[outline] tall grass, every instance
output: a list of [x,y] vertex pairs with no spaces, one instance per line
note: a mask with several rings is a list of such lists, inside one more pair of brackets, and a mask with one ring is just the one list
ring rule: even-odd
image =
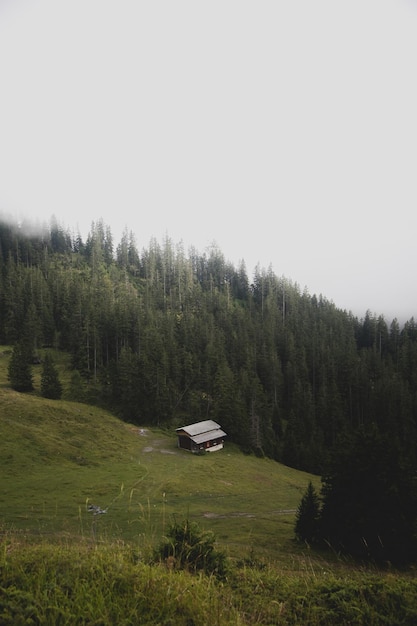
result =
[[100,624],[104,625],[159,624],[238,624],[237,613],[230,604],[221,601],[222,591],[213,578],[193,576],[184,572],[173,572],[163,566],[150,566],[143,562],[138,562],[134,551],[126,546],[115,544],[93,546],[84,544],[55,546],[43,544],[22,547],[12,543],[2,546],[2,555],[0,567],[0,623],[5,625],[34,624]]
[[152,565],[138,555],[134,548],[121,543],[94,543],[86,541],[56,545],[45,543],[29,545],[5,534],[0,543],[0,624],[17,626],[21,624],[70,625],[77,624],[124,625],[139,624],[150,625],[225,626],[250,624],[332,626],[336,625],[367,626],[391,625],[414,626],[417,622],[417,581],[411,576],[353,569],[336,572],[326,569],[314,570],[309,563],[299,563],[299,571],[285,571],[270,565],[235,563],[224,582],[202,573],[193,575],[186,571],[171,569],[169,563]]

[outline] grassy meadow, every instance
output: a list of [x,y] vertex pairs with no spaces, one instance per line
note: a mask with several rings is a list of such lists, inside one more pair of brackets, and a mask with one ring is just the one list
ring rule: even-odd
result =
[[[199,456],[178,449],[175,432],[139,427],[122,422],[103,410],[92,406],[61,400],[49,400],[39,397],[39,381],[35,381],[35,391],[29,394],[14,393],[7,385],[7,356],[0,358],[0,397],[1,419],[0,462],[2,481],[0,496],[0,522],[7,528],[27,536],[115,539],[131,542],[144,549],[163,535],[165,525],[174,518],[189,517],[216,534],[218,541],[233,556],[242,558],[249,550],[272,560],[293,548],[294,512],[311,478],[319,487],[319,478],[281,465],[271,460],[243,454],[229,442],[221,452]],[[95,516],[87,509],[93,504],[107,513]]]
[[[199,456],[178,449],[174,431],[125,424],[103,409],[67,400],[52,401],[40,397],[40,366],[34,367],[35,390],[28,394],[15,393],[8,385],[6,370],[11,349],[4,345],[0,351],[0,624],[223,624],[417,624],[417,586],[412,572],[379,571],[355,565],[333,554],[313,552],[294,541],[295,511],[310,479],[319,489],[320,479],[269,460],[243,454],[227,440],[223,451]],[[211,577],[173,570],[165,565],[150,565],[149,556],[172,520],[188,517],[204,529],[214,531],[218,547],[227,553],[231,567],[227,581],[218,582]],[[65,388],[70,382],[65,355],[53,353]],[[91,505],[99,508],[103,513],[94,515]]]

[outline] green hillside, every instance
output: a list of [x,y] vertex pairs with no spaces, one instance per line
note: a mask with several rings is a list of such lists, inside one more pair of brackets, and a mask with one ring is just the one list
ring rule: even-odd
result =
[[[109,413],[96,407],[74,402],[48,400],[40,397],[35,390],[32,394],[20,394],[9,389],[6,383],[7,352],[3,349],[1,369],[0,408],[1,421],[0,464],[2,477],[0,496],[0,523],[8,529],[36,537],[88,537],[124,540],[137,543],[145,548],[152,542],[160,539],[166,525],[174,518],[189,516],[205,528],[214,530],[219,542],[233,555],[245,555],[251,548],[270,558],[292,548],[294,513],[310,479],[320,484],[318,478],[266,459],[242,454],[233,444],[227,444],[221,452],[197,456],[178,449],[174,431],[139,427],[122,422]],[[89,510],[89,505],[94,505],[107,512],[96,516]]]
[[221,424],[231,441],[242,449],[312,474],[325,474],[330,457],[337,448],[341,434],[351,434],[376,425],[380,434],[399,444],[401,457],[415,466],[417,455],[417,326],[413,317],[401,326],[396,318],[389,325],[383,316],[368,311],[361,320],[339,309],[322,295],[311,295],[287,278],[258,266],[250,277],[243,263],[235,268],[214,244],[202,253],[193,248],[187,251],[167,237],[160,243],[154,240],[140,250],[133,234],[126,232],[117,246],[102,219],[93,225],[85,243],[52,220],[50,226],[31,230],[0,219],[0,343],[13,347],[14,390],[31,390],[30,367],[47,346],[59,360],[65,353],[65,399],[103,407],[128,423],[168,428],[190,421],[212,419]]
[[[221,452],[197,456],[177,448],[174,429],[143,428],[122,421],[98,407],[62,400],[48,400],[39,396],[40,374],[35,367],[34,392],[22,394],[11,390],[6,379],[10,349],[4,346],[0,351],[0,615],[1,624],[129,624],[133,623],[182,625],[305,624],[415,624],[417,588],[411,572],[378,571],[371,567],[363,568],[332,553],[319,554],[294,541],[294,512],[310,480],[319,488],[320,478],[269,460],[245,454],[229,442]],[[217,544],[228,556],[228,576],[224,581],[148,562],[152,547],[159,543],[171,521],[186,518],[197,522],[201,530],[213,530]],[[63,353],[54,353],[66,395],[68,388],[67,356]],[[91,505],[103,512],[94,516]]]

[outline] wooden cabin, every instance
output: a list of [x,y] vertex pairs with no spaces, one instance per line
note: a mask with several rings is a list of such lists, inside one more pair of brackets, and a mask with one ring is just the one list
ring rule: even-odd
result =
[[206,451],[210,452],[217,451],[223,448],[225,433],[217,423],[212,420],[207,420],[181,427],[176,429],[178,437],[178,447],[196,453]]

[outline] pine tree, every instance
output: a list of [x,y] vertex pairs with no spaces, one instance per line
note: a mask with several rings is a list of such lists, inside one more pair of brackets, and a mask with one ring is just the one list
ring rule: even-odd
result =
[[20,392],[27,392],[33,390],[33,384],[32,367],[30,362],[31,352],[24,343],[19,342],[15,344],[9,364],[8,369],[8,378],[13,389]]
[[42,366],[41,383],[41,395],[46,398],[55,399],[60,399],[62,395],[62,386],[58,376],[58,372],[49,353],[45,353]]
[[299,505],[296,516],[295,533],[296,537],[301,541],[305,541],[312,544],[318,537],[318,528],[320,513],[320,502],[319,497],[311,481],[310,481],[307,489]]
[[80,370],[73,370],[70,380],[69,391],[69,395],[72,400],[79,402],[86,402],[86,396],[85,383],[79,371]]
[[411,562],[417,558],[417,538],[416,534],[417,512],[417,488],[413,466],[407,460],[396,442],[388,435],[380,433],[374,424],[358,431],[352,435],[344,438],[333,452],[328,470],[324,476],[322,492],[323,502],[320,521],[320,533],[323,539],[334,548],[358,557],[370,559],[379,562],[391,562],[399,564]]

